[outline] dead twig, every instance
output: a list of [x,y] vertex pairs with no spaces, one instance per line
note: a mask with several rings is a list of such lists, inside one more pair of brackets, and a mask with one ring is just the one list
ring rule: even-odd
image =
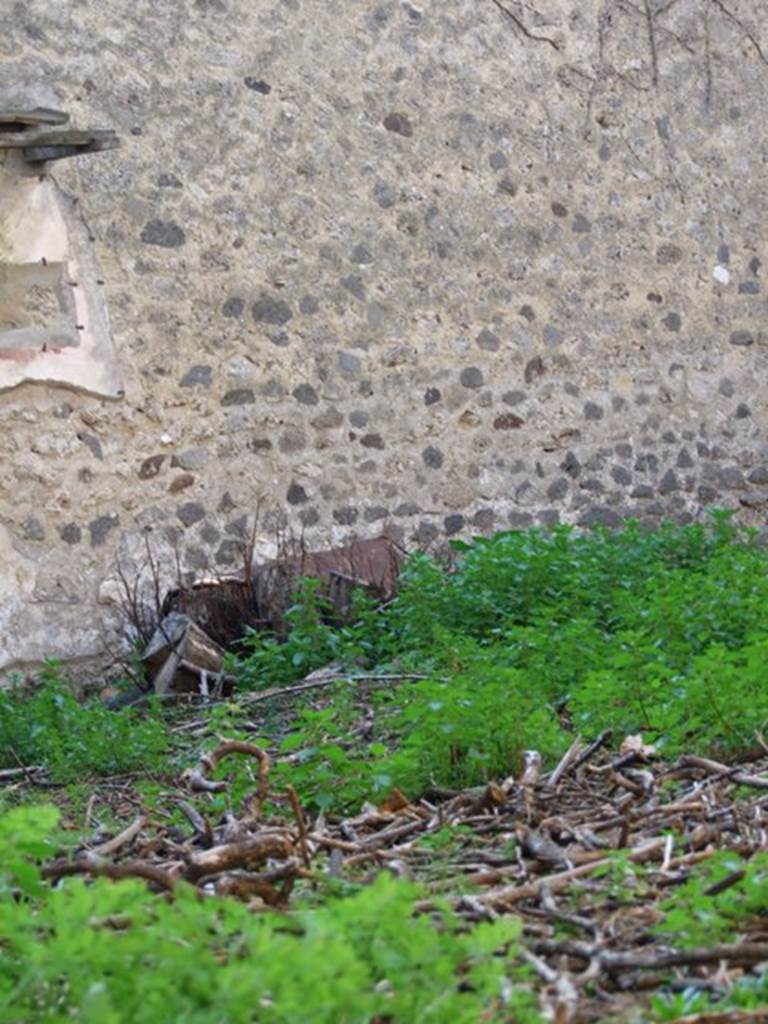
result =
[[109,840],[97,846],[91,848],[90,854],[105,857],[115,853],[124,846],[130,845],[145,826],[148,820],[144,815],[139,815],[132,823],[121,832]]
[[42,867],[42,876],[54,883],[65,877],[82,874],[119,880],[130,878],[140,878],[153,883],[169,892],[173,892],[177,881],[170,872],[157,864],[144,860],[128,860],[116,865],[89,855],[75,860],[57,860]]

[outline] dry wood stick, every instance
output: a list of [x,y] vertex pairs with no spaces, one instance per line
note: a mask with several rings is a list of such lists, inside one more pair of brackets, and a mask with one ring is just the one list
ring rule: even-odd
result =
[[296,819],[298,828],[300,849],[304,865],[308,870],[311,866],[311,860],[307,844],[307,833],[303,813],[298,796],[294,787],[289,784],[286,788]]
[[106,877],[116,880],[135,877],[154,883],[170,892],[175,888],[176,880],[170,872],[157,864],[141,860],[129,860],[119,864],[104,862],[90,856],[71,861],[60,860],[49,863],[42,868],[43,877],[55,882],[65,877],[81,874]]
[[[515,903],[540,896],[542,885],[546,885],[553,893],[566,886],[575,879],[590,875],[595,871],[612,863],[610,858],[602,857],[589,863],[545,877],[534,883],[521,886],[506,886],[483,894],[480,899],[496,905]],[[665,837],[650,841],[637,849],[628,851],[629,859],[637,863],[653,858],[663,849],[666,843]]]
[[684,767],[691,767],[700,768],[710,773],[720,777],[729,779],[738,784],[761,789],[768,789],[768,777],[757,776],[741,771],[736,768],[730,768],[717,761],[693,755],[686,755],[681,758],[679,763]]
[[768,961],[768,943],[744,943],[724,944],[680,950],[666,950],[644,953],[604,950],[595,945],[574,941],[561,942],[546,940],[534,944],[535,953],[571,956],[589,961],[597,957],[604,968],[610,971],[630,969],[652,970],[680,966],[690,966],[716,964],[722,961],[744,964],[755,964]]
[[120,833],[109,840],[97,846],[91,848],[90,853],[100,856],[106,856],[114,853],[122,847],[130,843],[147,823],[148,819],[144,815],[139,815],[135,820]]

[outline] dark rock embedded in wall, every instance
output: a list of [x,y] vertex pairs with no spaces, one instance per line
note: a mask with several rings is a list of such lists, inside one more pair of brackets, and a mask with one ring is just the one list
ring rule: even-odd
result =
[[307,494],[304,488],[296,482],[292,482],[288,488],[286,495],[286,499],[289,505],[298,505],[302,504],[308,500]]
[[82,531],[78,524],[71,522],[60,527],[59,533],[62,540],[66,543],[72,545],[79,544],[82,538]]
[[191,526],[205,518],[206,512],[205,508],[200,502],[187,502],[177,508],[176,513],[178,518],[186,528]]
[[141,241],[146,244],[166,248],[177,248],[185,244],[186,238],[184,230],[175,222],[156,219],[146,223],[141,233]]
[[442,452],[437,448],[433,446],[429,446],[422,451],[422,458],[425,465],[432,469],[438,469],[443,465],[444,457]]
[[120,520],[118,514],[114,513],[110,513],[96,518],[88,524],[90,536],[91,546],[96,547],[105,543],[109,534],[119,526]]
[[384,127],[389,131],[400,135],[409,139],[413,134],[413,126],[408,116],[402,113],[394,112],[389,114],[384,118],[383,123]]
[[252,306],[251,311],[254,321],[269,325],[282,326],[292,319],[293,314],[290,307],[286,301],[263,293]]
[[255,396],[253,390],[249,388],[238,388],[227,391],[223,396],[221,400],[221,405],[226,406],[232,406],[252,404],[255,402]]
[[241,316],[245,308],[245,300],[237,296],[232,296],[226,300],[222,306],[222,313],[225,317],[232,318],[237,318]]
[[213,371],[212,367],[208,365],[199,364],[191,367],[185,373],[179,382],[181,387],[189,388],[194,387],[203,387],[207,388],[211,386],[213,375]]

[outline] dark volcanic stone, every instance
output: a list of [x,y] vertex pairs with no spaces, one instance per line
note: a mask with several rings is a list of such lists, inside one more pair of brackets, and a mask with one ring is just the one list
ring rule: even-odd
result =
[[702,484],[697,488],[697,498],[703,503],[711,503],[720,499],[720,494],[712,485]]
[[383,121],[383,126],[389,131],[400,135],[409,139],[413,134],[413,127],[411,122],[407,116],[402,113],[394,112],[387,115]]
[[187,502],[177,508],[177,516],[185,527],[189,527],[205,518],[206,511],[203,505],[198,502]]
[[379,181],[375,185],[373,191],[373,197],[377,204],[383,209],[388,209],[395,205],[397,198],[397,193],[395,189],[384,182]]
[[278,449],[285,454],[295,454],[305,449],[307,444],[307,438],[303,431],[296,427],[288,427],[281,435],[278,441]]
[[361,445],[367,448],[380,449],[378,450],[384,449],[385,444],[383,439],[379,433],[371,433],[362,437],[360,440]]
[[35,517],[30,517],[23,522],[22,527],[22,536],[24,540],[33,541],[41,541],[45,539],[45,533],[40,520]]
[[341,279],[341,285],[357,299],[363,303],[366,299],[366,292],[365,285],[362,278],[358,275],[348,275]]
[[255,396],[253,390],[249,388],[231,389],[225,393],[221,400],[221,406],[235,406],[255,403]]
[[444,457],[442,452],[437,448],[433,446],[429,446],[422,451],[422,458],[424,462],[429,468],[438,469],[443,465]]
[[639,472],[656,472],[658,469],[659,461],[656,455],[652,453],[646,453],[639,456],[635,462],[634,469]]
[[85,432],[79,432],[77,435],[78,439],[89,449],[94,457],[102,462],[103,459],[103,453],[101,444],[99,440],[95,435]]
[[542,526],[551,527],[558,525],[560,521],[560,512],[556,509],[545,509],[537,512],[537,520]]
[[594,476],[581,481],[580,486],[581,490],[586,490],[596,494],[604,493],[605,488],[600,480]]
[[580,475],[581,469],[581,464],[574,452],[568,451],[565,456],[559,467],[564,472],[574,480]]
[[343,415],[334,407],[330,407],[316,416],[311,420],[311,424],[315,429],[320,430],[336,429],[342,425],[344,421]]
[[270,95],[272,88],[266,81],[249,76],[244,77],[244,83],[247,88],[262,95]]
[[575,233],[590,233],[592,225],[590,221],[583,215],[579,213],[575,215],[572,225],[572,231]]
[[595,421],[603,419],[604,413],[603,408],[598,404],[592,401],[589,401],[584,404],[583,414],[586,419]]
[[314,406],[318,404],[319,398],[315,389],[308,382],[297,386],[292,393],[293,397],[301,404],[309,406]]
[[141,464],[138,471],[138,475],[140,479],[149,479],[155,477],[159,472],[163,464],[166,460],[166,455],[162,454],[155,454],[145,459]]
[[550,501],[559,501],[565,498],[569,489],[569,480],[565,477],[559,477],[551,483],[547,489],[547,496]]
[[654,488],[647,484],[639,484],[631,491],[630,496],[637,499],[650,499],[654,497],[655,493]]
[[303,487],[295,482],[292,482],[289,486],[286,495],[286,499],[290,505],[297,505],[305,503],[308,499],[307,493]]
[[453,514],[446,517],[443,522],[444,530],[447,536],[451,536],[460,532],[465,527],[465,520],[463,515],[459,514]]
[[501,401],[508,405],[514,406],[524,402],[527,396],[525,392],[520,390],[513,390],[502,393]]
[[380,521],[386,519],[389,515],[389,510],[383,506],[372,506],[365,509],[363,515],[364,520],[369,523]]
[[597,526],[616,527],[621,526],[623,521],[621,516],[615,510],[602,506],[590,506],[582,515],[578,521],[578,525],[583,526]]
[[427,545],[436,540],[439,535],[439,531],[436,525],[428,521],[421,521],[415,532],[415,539],[422,545]]
[[197,364],[189,369],[180,380],[180,386],[185,388],[198,386],[203,387],[210,387],[212,380],[212,367],[208,365]]
[[542,376],[545,372],[545,367],[543,361],[540,356],[536,356],[527,361],[524,371],[524,376],[525,382],[529,384],[538,377]]
[[156,219],[147,223],[144,227],[141,234],[141,241],[146,244],[169,248],[181,247],[185,241],[185,232],[178,224],[172,221],[164,221]]
[[472,519],[473,526],[484,532],[491,532],[494,528],[496,520],[496,515],[492,508],[482,508],[475,513]]
[[672,332],[679,332],[682,323],[681,316],[676,312],[669,312],[662,320],[662,322],[667,329]]
[[694,465],[694,461],[687,448],[683,447],[680,451],[677,457],[676,464],[678,468],[692,468]]
[[359,265],[363,265],[372,264],[374,261],[374,256],[366,246],[362,244],[359,244],[355,246],[350,254],[350,261]]
[[460,377],[460,381],[463,386],[467,388],[473,389],[481,387],[485,381],[481,370],[476,367],[468,367],[461,371]]
[[740,490],[746,488],[746,481],[741,471],[736,467],[723,467],[717,474],[718,483],[721,488],[733,490]]
[[658,484],[658,490],[660,494],[665,495],[680,490],[680,482],[676,475],[672,469],[668,469],[664,474]]
[[614,465],[609,472],[614,482],[620,486],[629,486],[632,482],[632,475],[624,466]]
[[111,531],[119,525],[119,516],[114,512],[109,514],[100,516],[89,523],[89,527],[91,546],[94,547],[99,546],[105,542],[108,535]]
[[679,262],[683,256],[683,250],[677,245],[670,243],[664,243],[658,247],[656,254],[657,263],[660,265],[669,265]]
[[509,513],[508,518],[509,525],[514,529],[522,529],[530,527],[533,523],[533,518],[531,514],[526,512],[513,511]]
[[429,387],[424,394],[424,404],[427,406],[437,403],[442,398],[441,391],[435,387]]
[[282,326],[292,319],[291,307],[283,300],[264,294],[253,304],[251,311],[254,321],[275,326]]
[[66,543],[72,545],[80,543],[82,536],[82,531],[79,525],[71,521],[60,528],[59,533],[62,540]]
[[221,543],[214,556],[216,563],[220,565],[231,565],[241,560],[243,555],[243,543],[242,539],[228,538]]
[[754,336],[750,331],[742,329],[732,332],[729,338],[730,344],[737,346],[751,346],[754,342]]
[[245,308],[245,300],[236,296],[232,296],[225,301],[221,311],[223,315],[228,318],[237,318],[241,316]]
[[420,510],[417,504],[410,502],[402,503],[395,508],[394,515],[399,517],[417,515]]
[[497,351],[500,346],[500,341],[497,335],[488,329],[484,327],[476,337],[476,344],[482,349],[488,351]]

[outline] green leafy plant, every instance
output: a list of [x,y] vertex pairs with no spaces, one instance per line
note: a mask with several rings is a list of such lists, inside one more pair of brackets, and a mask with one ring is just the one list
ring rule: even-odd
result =
[[88,1024],[154,1024],[158,1019],[213,1024],[228,1020],[266,1024],[368,1024],[373,1020],[475,1024],[478,1020],[532,1023],[540,1019],[527,985],[518,985],[508,994],[509,957],[516,955],[520,925],[512,918],[468,930],[445,908],[430,916],[413,917],[413,902],[421,894],[415,886],[384,876],[347,897],[331,898],[324,907],[299,909],[291,915],[253,914],[245,905],[229,900],[204,900],[190,887],[180,886],[172,902],[151,895],[141,882],[70,879],[53,890],[41,881],[34,859],[51,851],[49,836],[57,817],[52,808],[17,809],[0,819],[0,1021],[29,1024],[77,1019]]
[[768,651],[768,555],[751,531],[737,526],[728,513],[717,512],[709,522],[683,526],[668,523],[652,531],[631,523],[622,531],[579,532],[569,527],[508,532],[455,544],[455,563],[445,564],[415,553],[404,567],[397,596],[385,608],[372,608],[362,596],[347,626],[330,624],[317,586],[305,583],[290,614],[294,628],[285,641],[253,635],[238,668],[244,687],[290,681],[328,661],[340,662],[350,672],[415,672],[429,677],[370,698],[377,712],[372,744],[346,740],[350,719],[338,694],[325,711],[321,735],[306,715],[300,718],[287,742],[296,755],[287,769],[318,805],[350,806],[395,784],[414,792],[432,782],[444,785],[472,785],[513,768],[525,746],[535,746],[551,758],[561,752],[571,730],[591,737],[609,725],[617,735],[641,731],[667,755],[693,749],[735,757],[752,747],[755,733],[768,719],[768,693],[762,668]]
[[151,709],[138,711],[129,708],[111,712],[97,700],[78,702],[56,663],[50,661],[41,673],[39,683],[30,689],[18,687],[0,691],[0,767],[16,767],[20,765],[45,765],[53,781],[67,783],[89,775],[109,775],[141,769],[152,770],[161,766],[168,748],[167,734],[159,715]]

